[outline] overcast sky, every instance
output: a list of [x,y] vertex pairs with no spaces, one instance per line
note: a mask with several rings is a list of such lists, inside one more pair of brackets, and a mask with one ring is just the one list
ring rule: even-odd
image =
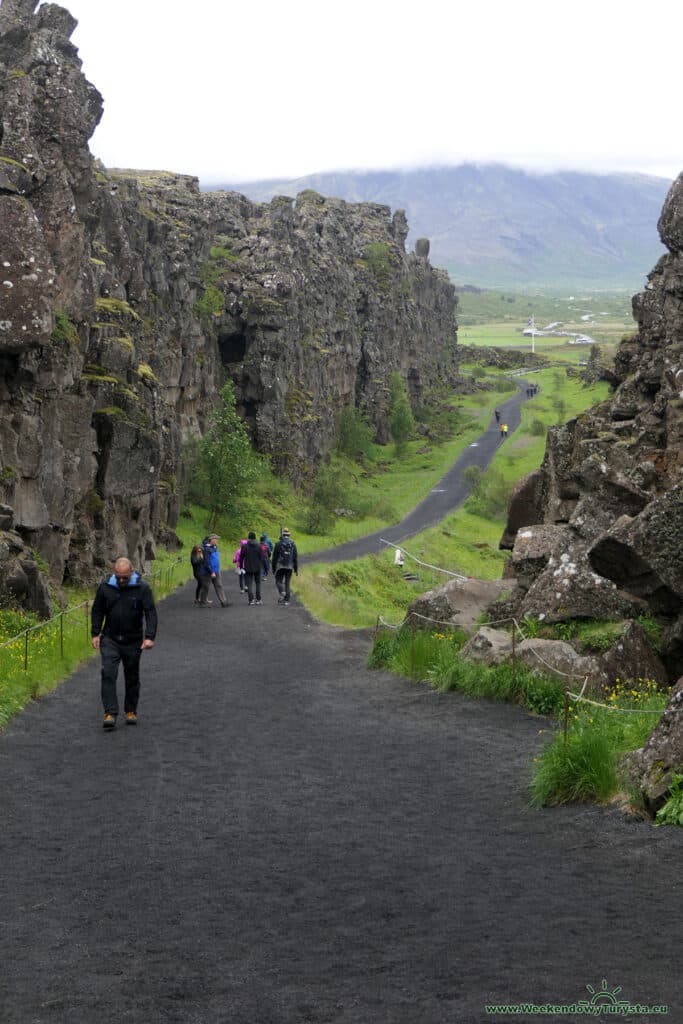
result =
[[619,0],[460,0],[240,0],[115,0],[63,0],[79,24],[73,36],[88,78],[104,96],[104,116],[91,142],[91,150],[108,166],[162,169],[198,175],[203,183],[297,176],[337,169],[372,169],[498,161],[528,168],[638,171],[673,178],[683,169],[683,137],[681,133],[680,47],[683,10],[680,0],[654,0],[638,5]]

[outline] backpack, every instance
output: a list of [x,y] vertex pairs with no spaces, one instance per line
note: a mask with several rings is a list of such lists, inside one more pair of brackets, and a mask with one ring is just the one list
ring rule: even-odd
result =
[[290,569],[293,567],[293,555],[294,547],[293,542],[290,537],[281,537],[277,563],[279,568]]

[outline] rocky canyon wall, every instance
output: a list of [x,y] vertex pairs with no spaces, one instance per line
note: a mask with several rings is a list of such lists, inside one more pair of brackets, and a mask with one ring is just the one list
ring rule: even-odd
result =
[[375,204],[352,204],[311,193],[258,205],[235,193],[200,193],[196,178],[164,172],[108,170],[93,160],[88,142],[102,114],[102,97],[82,75],[79,55],[70,40],[76,23],[66,10],[50,3],[37,9],[35,0],[2,0],[0,15],[0,550],[6,596],[47,611],[47,591],[36,584],[32,550],[45,561],[54,580],[92,581],[117,554],[126,553],[144,567],[154,558],[156,544],[175,526],[180,497],[178,483],[184,442],[202,434],[225,378],[234,380],[239,407],[258,448],[295,479],[312,473],[334,441],[336,415],[351,404],[368,414],[380,438],[386,437],[388,382],[393,371],[402,373],[414,402],[455,368],[456,296],[446,274],[430,266],[426,244],[407,254],[405,215]]
[[670,189],[659,222],[660,237],[668,250],[650,274],[645,290],[632,299],[638,331],[620,344],[616,359],[616,389],[612,398],[549,433],[543,466],[519,485],[510,507],[508,526],[500,546],[513,549],[509,569],[516,585],[509,603],[516,614],[540,616],[550,622],[570,619],[653,616],[664,625],[663,657],[671,680],[683,674],[683,173]]

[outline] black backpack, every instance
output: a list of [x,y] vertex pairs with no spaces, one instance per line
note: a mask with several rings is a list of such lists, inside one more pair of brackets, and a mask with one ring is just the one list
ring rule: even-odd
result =
[[279,568],[290,569],[293,567],[293,557],[294,547],[293,542],[290,537],[284,537],[280,539],[280,545],[277,562]]

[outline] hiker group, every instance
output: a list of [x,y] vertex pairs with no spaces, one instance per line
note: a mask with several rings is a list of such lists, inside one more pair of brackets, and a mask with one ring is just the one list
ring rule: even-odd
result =
[[508,425],[505,423],[501,423],[501,415],[499,410],[495,408],[494,413],[496,422],[499,426],[501,439],[505,439],[508,434]]
[[[247,597],[249,606],[262,604],[262,581],[268,577],[272,569],[278,593],[278,602],[287,606],[290,602],[292,573],[298,574],[298,551],[288,528],[282,528],[279,540],[274,544],[266,533],[262,533],[258,541],[253,530],[240,541],[232,559],[238,578],[240,593]],[[219,535],[209,533],[200,544],[194,546],[190,555],[193,574],[196,581],[195,604],[201,607],[211,606],[213,602],[209,598],[209,591],[212,583],[221,607],[227,607],[230,603],[226,597],[221,580],[220,556],[218,546]]]

